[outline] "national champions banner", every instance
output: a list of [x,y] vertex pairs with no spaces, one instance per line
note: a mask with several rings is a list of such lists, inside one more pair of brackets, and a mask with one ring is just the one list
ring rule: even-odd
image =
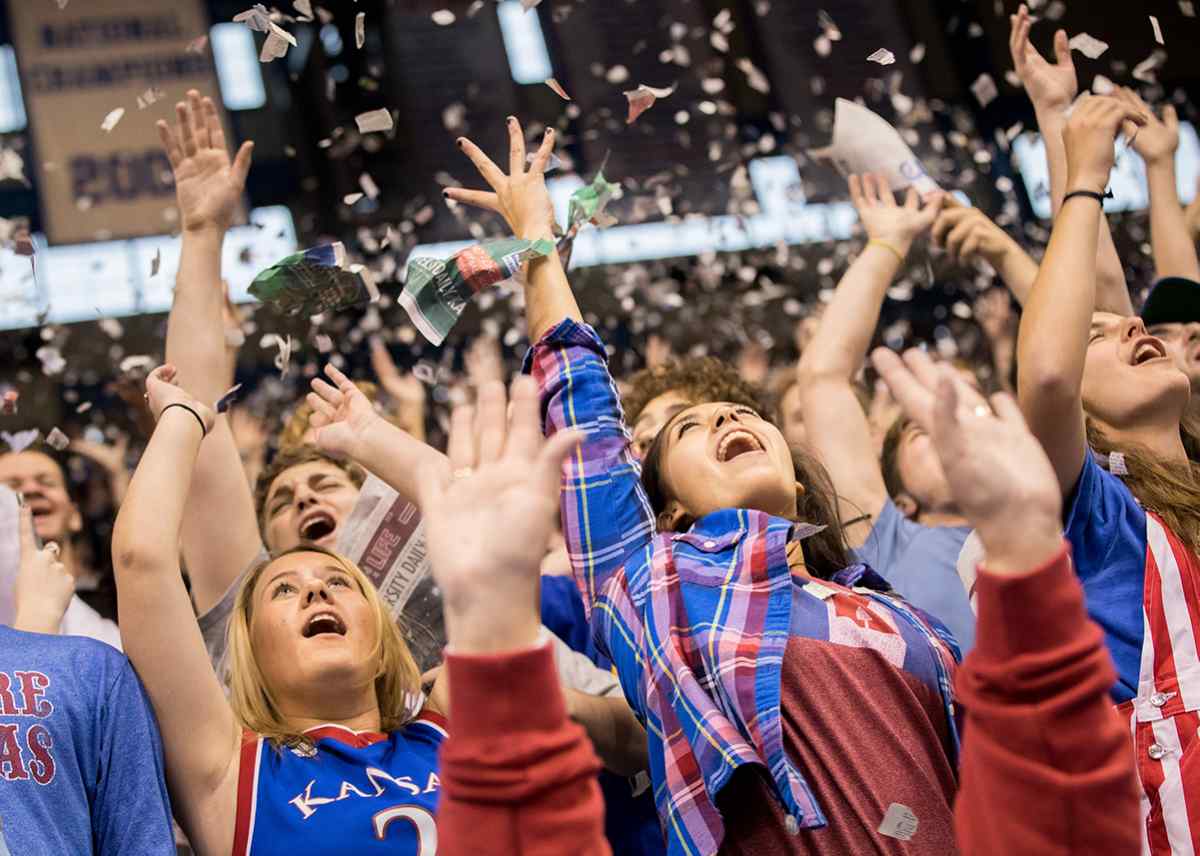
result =
[[[62,0],[23,0],[7,4],[32,134],[33,164],[40,193],[44,227],[51,245],[160,234],[174,230],[174,192],[169,162],[160,147],[155,122],[161,118],[174,123],[174,105],[191,87],[221,103],[207,36],[210,22],[200,0],[71,0],[60,8]],[[113,125],[113,110],[125,110]],[[227,126],[223,105],[219,106],[222,122]]]

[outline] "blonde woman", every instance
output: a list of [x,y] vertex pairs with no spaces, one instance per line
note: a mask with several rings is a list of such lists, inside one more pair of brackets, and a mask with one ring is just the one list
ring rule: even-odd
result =
[[147,380],[147,399],[159,423],[136,471],[115,527],[113,546],[125,648],[147,689],[163,733],[168,784],[180,823],[199,854],[257,853],[353,854],[381,853],[430,856],[437,850],[434,812],[440,795],[437,751],[445,736],[445,686],[440,681],[421,710],[415,709],[420,696],[418,669],[378,593],[355,565],[319,547],[298,547],[261,563],[242,582],[229,632],[232,695],[227,700],[208,657],[177,564],[179,531],[196,455],[215,418],[213,412],[175,385],[175,369],[168,365],[155,370]]

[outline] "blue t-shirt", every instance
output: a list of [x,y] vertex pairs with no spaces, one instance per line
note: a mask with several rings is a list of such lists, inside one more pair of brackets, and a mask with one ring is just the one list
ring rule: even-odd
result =
[[[599,781],[605,802],[605,831],[613,853],[623,856],[665,856],[666,846],[652,792],[648,787],[636,797],[630,779],[602,770]],[[583,600],[572,576],[542,576],[541,581],[541,622],[574,650],[584,654],[602,669],[612,669],[611,661],[597,652],[585,614]]]
[[150,704],[127,658],[109,645],[86,638],[25,633],[0,625],[0,852],[18,856],[125,856],[173,856],[175,850],[170,807],[165,785],[160,734]]
[[864,544],[855,551],[860,561],[868,565],[888,582],[905,600],[939,620],[954,636],[964,656],[974,646],[975,618],[968,595],[957,572],[958,556],[971,529],[967,527],[929,527],[907,519],[889,498],[885,502]]
[[1074,490],[1065,505],[1065,534],[1071,545],[1076,571],[1083,586],[1088,613],[1104,631],[1107,645],[1118,673],[1118,681],[1111,693],[1118,704],[1137,695],[1143,635],[1143,594],[1148,544],[1146,514],[1123,482],[1099,466],[1089,451]]

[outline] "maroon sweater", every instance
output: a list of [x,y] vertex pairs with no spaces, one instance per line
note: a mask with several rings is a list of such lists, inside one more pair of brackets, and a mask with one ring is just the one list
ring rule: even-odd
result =
[[1100,629],[1085,614],[1082,589],[1073,572],[1067,546],[1060,554],[1031,575],[1011,580],[994,576],[981,567],[978,582],[978,619],[976,645],[959,670],[956,689],[967,711],[955,827],[963,856],[1096,856],[1132,856],[1139,853],[1139,798],[1128,726],[1115,712],[1108,693],[1117,678]]
[[447,655],[446,664],[450,679],[450,735],[442,747],[440,755],[442,794],[438,810],[438,856],[607,856],[610,852],[604,833],[603,804],[596,777],[601,766],[583,729],[568,719],[549,645],[529,651],[492,656]]

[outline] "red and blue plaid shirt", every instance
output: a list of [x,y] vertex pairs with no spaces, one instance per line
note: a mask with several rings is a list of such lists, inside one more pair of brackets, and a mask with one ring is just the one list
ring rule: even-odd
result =
[[[794,597],[819,601],[830,593],[809,594],[789,566],[786,547],[806,527],[759,511],[729,508],[702,517],[688,532],[655,534],[655,518],[640,483],[640,466],[631,454],[617,391],[608,371],[603,343],[590,327],[564,320],[532,348],[525,364],[539,383],[546,435],[565,428],[582,429],[586,438],[564,467],[561,507],[563,528],[572,564],[601,649],[612,658],[627,699],[649,732],[650,773],[671,856],[716,853],[725,832],[714,798],[743,764],[759,764],[767,769],[795,829],[826,825],[818,798],[785,752],[780,715],[781,662],[791,634],[838,642],[839,626],[824,609],[792,609]],[[914,652],[900,655],[896,665],[918,676],[940,694],[949,724],[951,761],[958,756],[951,677],[959,651],[943,626],[886,592],[887,584],[860,564],[838,573],[833,580],[885,607],[892,650]],[[934,656],[915,656],[917,648]]]

